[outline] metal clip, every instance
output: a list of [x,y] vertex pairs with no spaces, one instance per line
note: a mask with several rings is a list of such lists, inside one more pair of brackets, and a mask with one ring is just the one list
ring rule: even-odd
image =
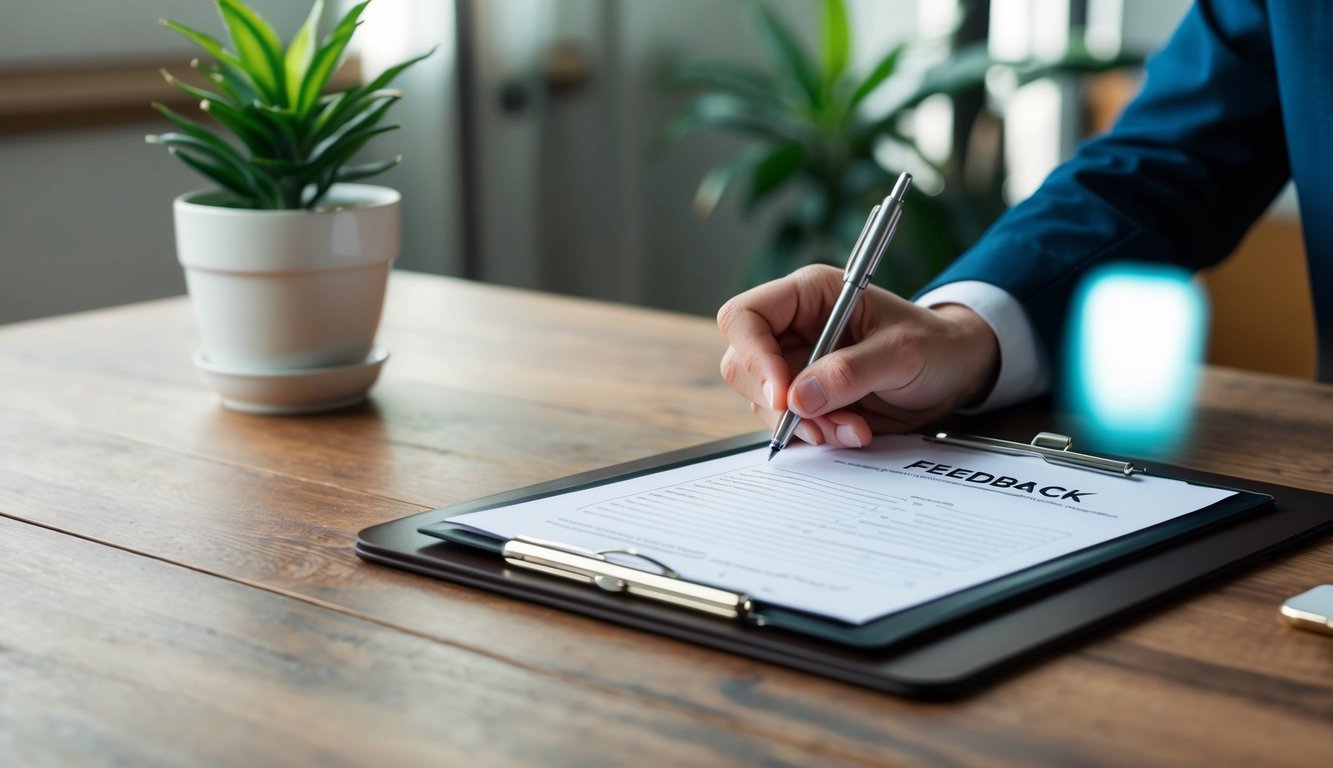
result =
[[945,431],[925,438],[932,441],[957,446],[1017,455],[1036,455],[1051,463],[1110,472],[1127,477],[1146,471],[1128,462],[1072,451],[1072,438],[1058,433],[1042,432],[1036,435],[1030,444],[973,435],[951,435]]
[[[590,584],[610,592],[622,592],[728,618],[748,618],[752,608],[750,597],[745,594],[680,579],[675,572],[659,562],[630,550],[607,550],[596,552],[525,537],[517,537],[506,542],[503,547],[504,560],[511,565]],[[663,573],[655,573],[612,562],[605,555],[616,553],[625,554],[645,560],[663,569]]]

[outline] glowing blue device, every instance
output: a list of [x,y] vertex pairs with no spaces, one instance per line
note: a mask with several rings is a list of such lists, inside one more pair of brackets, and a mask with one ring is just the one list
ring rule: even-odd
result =
[[1099,268],[1086,277],[1074,299],[1065,372],[1070,409],[1085,422],[1098,442],[1113,450],[1144,453],[1167,451],[1188,428],[1199,378],[1207,326],[1207,303],[1202,291],[1188,272],[1174,267],[1144,264],[1118,264]]

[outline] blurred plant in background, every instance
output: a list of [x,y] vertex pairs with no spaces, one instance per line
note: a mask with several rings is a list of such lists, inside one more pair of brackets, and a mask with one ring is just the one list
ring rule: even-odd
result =
[[[844,0],[820,0],[820,50],[813,56],[780,16],[762,0],[748,3],[768,65],[766,70],[732,62],[695,60],[676,63],[665,73],[667,87],[696,93],[665,130],[662,138],[668,146],[701,131],[739,133],[749,144],[704,176],[693,201],[699,214],[709,215],[729,188],[745,186],[744,212],[752,214],[763,206],[781,206],[777,226],[766,247],[752,262],[748,283],[759,283],[810,263],[843,264],[872,206],[887,194],[900,171],[910,169],[937,191],[928,195],[914,189],[895,242],[875,280],[900,295],[911,295],[972,244],[1005,208],[1002,124],[985,99],[988,77],[1005,84],[1007,92],[1041,78],[1070,73],[1096,73],[1139,62],[1133,57],[1102,58],[1092,55],[1075,34],[1064,56],[1051,60],[1000,61],[990,56],[985,39],[966,41],[956,31],[944,39],[903,42],[890,48],[867,73],[851,71],[853,39]],[[953,100],[955,125],[953,154],[944,162],[932,161],[923,151],[910,119],[923,102],[940,94]],[[907,167],[887,168],[886,157]]]

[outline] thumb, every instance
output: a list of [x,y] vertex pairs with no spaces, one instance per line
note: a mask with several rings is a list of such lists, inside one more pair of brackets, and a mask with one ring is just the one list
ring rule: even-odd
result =
[[905,387],[917,379],[921,371],[919,356],[908,353],[901,345],[889,344],[873,337],[854,345],[834,351],[811,364],[794,379],[788,393],[788,405],[803,418],[818,416],[856,403],[871,393],[885,393]]

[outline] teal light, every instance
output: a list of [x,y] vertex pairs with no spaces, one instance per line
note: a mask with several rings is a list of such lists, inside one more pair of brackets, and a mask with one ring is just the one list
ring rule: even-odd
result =
[[1132,452],[1168,450],[1187,431],[1201,368],[1207,321],[1206,299],[1188,272],[1173,267],[1139,264],[1118,264],[1101,268],[1087,276],[1075,297],[1066,370],[1069,406],[1099,442],[1111,449]]

